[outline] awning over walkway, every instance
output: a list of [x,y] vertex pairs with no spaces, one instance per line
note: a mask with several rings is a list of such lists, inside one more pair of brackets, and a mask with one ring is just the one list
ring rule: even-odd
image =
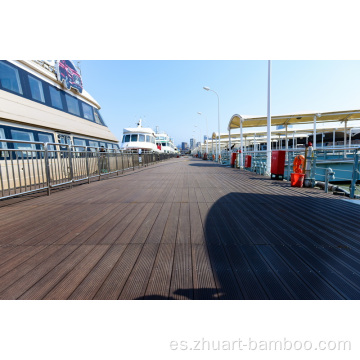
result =
[[[349,120],[360,120],[360,110],[350,110],[346,111],[324,112],[305,113],[284,115],[271,115],[271,125],[273,126],[297,124],[303,124],[310,123],[314,122],[314,117],[317,116],[317,122],[339,122]],[[231,118],[228,125],[228,130],[235,129],[240,127],[240,119],[243,118],[243,128],[248,127],[258,127],[267,126],[267,116],[259,117],[254,117],[242,116],[238,114],[234,114]]]

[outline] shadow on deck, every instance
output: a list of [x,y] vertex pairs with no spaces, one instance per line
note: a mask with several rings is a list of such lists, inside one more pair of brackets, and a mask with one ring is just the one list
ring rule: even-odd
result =
[[[346,216],[350,208],[353,214],[360,215],[360,206],[327,198],[312,198],[296,196],[272,195],[241,193],[230,193],[217,201],[210,209],[205,221],[205,242],[207,259],[197,253],[199,244],[191,244],[192,260],[194,265],[193,280],[196,284],[214,283],[215,287],[176,289],[169,298],[196,299],[360,299],[360,238],[357,228],[352,219]],[[140,299],[169,299],[154,295]]]

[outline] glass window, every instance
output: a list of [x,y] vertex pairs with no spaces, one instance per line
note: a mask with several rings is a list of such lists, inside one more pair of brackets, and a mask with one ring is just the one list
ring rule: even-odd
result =
[[19,94],[23,94],[19,76],[18,70],[15,68],[7,64],[2,61],[0,61],[0,82],[3,88],[17,93]]
[[96,141],[89,141],[89,144],[91,151],[95,152],[98,151],[99,145],[100,144]]
[[84,118],[89,120],[94,121],[94,117],[93,108],[89,105],[85,103],[82,103],[83,112],[84,114]]
[[131,142],[137,142],[138,141],[137,138],[138,140],[138,135],[136,134],[132,134],[131,137]]
[[53,107],[63,110],[63,105],[61,99],[61,94],[60,90],[57,89],[51,86],[50,87],[49,86],[50,90],[51,103]]
[[145,135],[141,134],[139,134],[139,142],[145,142]]
[[[34,137],[33,133],[25,131],[15,130],[12,129],[11,131],[12,139],[16,140],[27,141],[34,141]],[[26,150],[35,149],[35,144],[19,143],[14,143],[14,147],[15,149]]]
[[152,142],[150,140],[150,136],[148,135],[146,135],[146,142]]
[[58,135],[58,141],[60,144],[64,144],[71,145],[71,139],[69,135],[59,134]]
[[130,142],[130,135],[125,135],[125,142]]
[[[0,128],[0,139],[5,139],[5,132],[3,128]],[[7,143],[5,142],[0,142],[0,149],[7,149]]]
[[29,82],[31,93],[31,95],[33,99],[44,103],[45,101],[43,90],[42,83],[41,81],[31,76],[29,76]]
[[154,145],[155,143],[155,138],[153,137],[152,136],[151,141]]
[[162,142],[162,146],[166,146],[166,142]]
[[[40,133],[38,134],[39,142],[48,143],[54,143],[52,135],[48,134],[40,134]],[[54,145],[49,145],[48,148],[48,150],[53,151],[54,149]],[[43,148],[42,144],[41,147],[42,148]]]
[[102,125],[106,126],[98,110],[94,109],[95,118],[95,122],[101,125]]
[[68,108],[68,111],[72,114],[80,116],[80,112],[78,100],[75,98],[67,94],[65,94],[67,104]]
[[74,138],[74,144],[76,147],[75,146],[75,151],[85,151],[86,149],[86,140],[82,139],[78,139]]

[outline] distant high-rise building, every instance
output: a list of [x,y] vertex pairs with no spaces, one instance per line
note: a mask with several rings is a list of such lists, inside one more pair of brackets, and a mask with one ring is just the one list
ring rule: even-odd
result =
[[188,149],[188,143],[186,142],[182,142],[181,149],[185,151],[186,150]]
[[193,150],[195,148],[196,140],[195,138],[191,138],[190,141],[190,149]]

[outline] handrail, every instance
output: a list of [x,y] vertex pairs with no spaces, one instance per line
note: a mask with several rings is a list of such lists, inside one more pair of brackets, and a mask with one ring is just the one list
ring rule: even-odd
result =
[[144,152],[140,155],[133,152],[124,152],[118,149],[107,149],[103,152],[101,147],[96,147],[48,142],[42,142],[6,139],[0,139],[0,143],[26,144],[31,146],[18,148],[0,147],[0,199],[7,198],[45,190],[49,196],[53,188],[67,184],[71,186],[76,182],[85,181],[90,182],[92,178],[100,180],[106,176],[113,174],[120,175],[126,170],[147,166],[176,156],[176,154],[163,154]]

